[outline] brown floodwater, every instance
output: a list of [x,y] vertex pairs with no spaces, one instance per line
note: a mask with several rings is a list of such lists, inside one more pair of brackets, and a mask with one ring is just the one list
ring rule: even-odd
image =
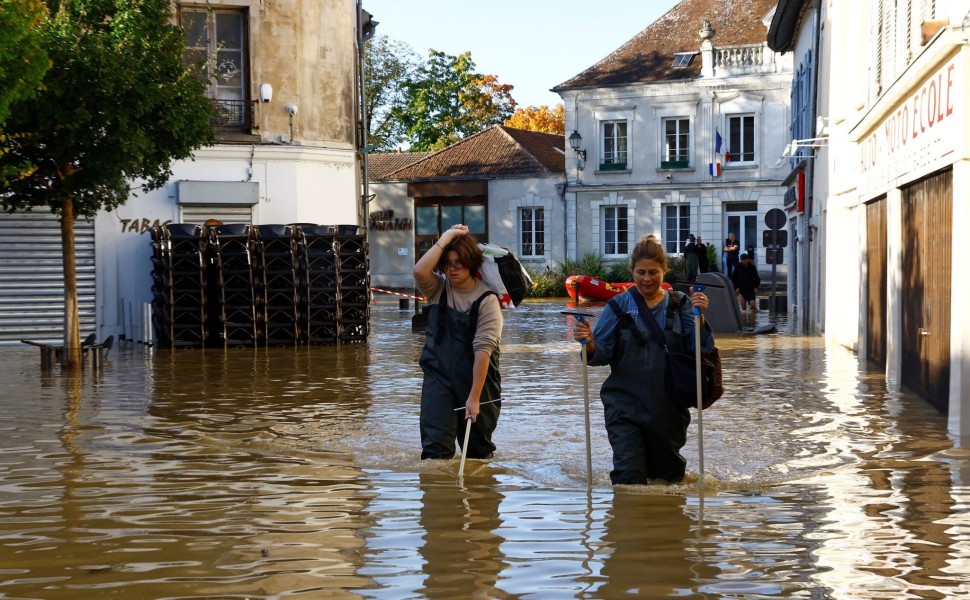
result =
[[113,349],[102,370],[70,379],[57,370],[42,375],[36,348],[0,348],[0,598],[620,598],[802,598],[823,599],[970,598],[970,452],[947,437],[945,418],[908,393],[893,391],[847,349],[788,331],[782,317],[774,335],[719,335],[727,392],[703,417],[704,494],[698,494],[698,424],[693,423],[684,452],[690,463],[685,484],[610,488],[611,459],[597,391],[608,369],[589,368],[594,481],[587,485],[582,364],[558,301],[527,303],[507,315],[501,358],[504,399],[493,461],[468,461],[463,481],[457,482],[458,460],[421,462],[417,420],[421,379],[417,362],[424,336],[411,331],[411,313],[386,300],[374,307],[369,343],[336,347],[166,351],[140,347]]

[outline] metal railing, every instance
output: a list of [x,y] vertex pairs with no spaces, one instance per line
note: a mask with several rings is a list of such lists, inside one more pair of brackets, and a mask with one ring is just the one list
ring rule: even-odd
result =
[[218,130],[248,131],[258,129],[258,123],[256,119],[256,113],[259,101],[213,99],[212,101],[217,110],[217,115],[213,118],[212,123]]

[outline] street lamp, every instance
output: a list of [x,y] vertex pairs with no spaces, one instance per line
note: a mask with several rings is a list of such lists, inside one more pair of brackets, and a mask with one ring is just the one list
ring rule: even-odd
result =
[[579,131],[574,130],[568,139],[570,146],[579,156],[585,163],[586,159],[586,151],[581,149],[582,141],[582,136],[577,132]]

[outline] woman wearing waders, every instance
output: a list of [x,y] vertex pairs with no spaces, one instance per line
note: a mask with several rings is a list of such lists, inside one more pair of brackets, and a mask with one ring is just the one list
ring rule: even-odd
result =
[[[653,319],[664,333],[669,350],[685,349],[694,353],[694,319],[692,307],[696,305],[702,313],[708,308],[708,299],[703,293],[695,292],[690,295],[668,292],[661,287],[667,268],[667,256],[660,242],[652,235],[640,238],[632,253],[629,263],[636,286],[613,298],[603,310],[594,329],[587,322],[576,324],[573,336],[576,341],[586,340],[588,365],[610,365],[611,373],[600,388],[608,437],[613,450],[613,469],[610,476],[613,484],[644,484],[659,480],[672,483],[682,481],[687,461],[679,452],[685,444],[690,413],[667,398],[664,382],[665,370],[665,351],[651,334],[651,327],[643,318]],[[707,352],[714,346],[713,335],[702,314],[699,318],[701,327],[702,351]]]
[[466,225],[455,225],[446,231],[416,263],[413,272],[417,286],[430,305],[426,327],[426,342],[420,358],[420,364],[424,373],[420,414],[420,428],[422,444],[422,459],[449,459],[455,455],[456,446],[464,443],[465,419],[472,418],[467,458],[490,458],[496,447],[491,440],[500,412],[500,402],[486,403],[500,398],[499,350],[503,319],[497,295],[476,276],[484,260],[484,255]]

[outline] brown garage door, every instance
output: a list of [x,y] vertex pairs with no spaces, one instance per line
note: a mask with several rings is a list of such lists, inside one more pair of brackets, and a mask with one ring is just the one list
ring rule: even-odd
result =
[[886,196],[882,197],[866,205],[867,249],[867,332],[867,359],[878,368],[885,368],[886,360],[886,317],[887,295],[887,208]]
[[947,169],[902,189],[902,215],[903,229],[902,252],[902,286],[900,290],[902,307],[902,383],[945,414],[948,410],[950,367],[950,313],[952,250],[952,171]]

